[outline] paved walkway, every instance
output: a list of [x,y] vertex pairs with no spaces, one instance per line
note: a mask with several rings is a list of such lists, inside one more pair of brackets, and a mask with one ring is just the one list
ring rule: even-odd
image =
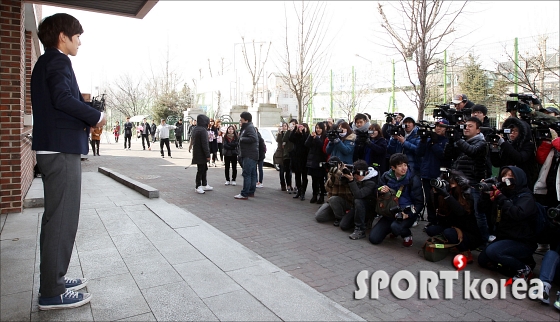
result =
[[[73,260],[70,273],[94,279],[87,288],[95,296],[87,308],[57,312],[36,312],[36,299],[30,300],[39,287],[28,284],[38,264],[30,252],[35,252],[36,239],[25,234],[36,236],[40,209],[28,209],[22,214],[1,217],[4,228],[2,236],[2,320],[30,315],[32,319],[113,320],[128,318],[132,320],[212,319],[229,320],[238,319],[329,320],[352,319],[383,320],[537,320],[558,321],[560,316],[555,309],[530,300],[518,301],[508,295],[506,300],[465,300],[462,295],[463,280],[454,282],[454,300],[418,300],[416,296],[408,300],[398,300],[387,290],[380,291],[380,300],[353,300],[356,274],[362,270],[384,270],[390,274],[405,268],[413,273],[422,270],[452,270],[451,258],[431,264],[417,254],[426,235],[421,230],[424,223],[413,229],[415,245],[410,248],[402,247],[400,239],[386,239],[382,245],[374,246],[365,239],[355,241],[348,239],[348,234],[329,224],[318,224],[312,217],[318,206],[307,201],[311,196],[310,182],[306,201],[295,200],[279,190],[278,172],[271,168],[265,168],[264,188],[257,189],[256,197],[245,201],[232,199],[242,188],[224,185],[224,167],[209,168],[208,179],[215,190],[202,195],[193,192],[196,167],[190,167],[190,153],[172,147],[172,158],[161,159],[158,151],[143,151],[140,142],[133,141],[132,151],[124,151],[121,144],[108,144],[104,141],[101,145],[101,155],[83,162],[83,208],[76,249],[79,261]],[[160,200],[149,200],[97,173],[101,165],[160,190]],[[475,263],[467,267],[474,278],[505,278],[496,273],[480,269]],[[4,258],[8,253],[17,269],[4,273]],[[188,298],[189,305],[178,304],[168,294]],[[215,272],[229,282],[213,281],[211,272]],[[22,231],[22,237],[11,235],[12,230]],[[102,182],[106,185],[100,190],[96,185]],[[10,307],[9,314],[5,313],[4,306]],[[240,185],[242,180],[240,172],[237,180]],[[108,205],[116,211],[106,210]],[[166,210],[158,211],[156,205]],[[535,256],[540,265],[541,257]]]

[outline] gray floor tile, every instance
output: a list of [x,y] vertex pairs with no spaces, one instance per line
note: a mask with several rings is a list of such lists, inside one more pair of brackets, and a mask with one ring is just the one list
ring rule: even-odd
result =
[[150,312],[151,313],[147,313],[134,316],[131,317],[118,320],[116,321],[123,321],[138,322],[142,322],[146,321],[150,322],[153,321],[157,321],[152,313]]
[[144,289],[176,282],[183,281],[182,277],[180,276],[166,259],[160,254],[148,256],[143,255],[124,258],[125,263],[140,289]]
[[159,251],[167,260],[171,265],[182,263],[201,260],[206,258],[195,248],[180,236],[174,232],[170,237],[170,239],[160,240],[159,239],[153,240],[147,233],[147,236]]
[[31,309],[32,291],[26,291],[18,293],[2,296],[0,300],[0,321],[29,321]]
[[33,282],[31,278],[33,275],[35,268],[35,259],[19,260],[8,260],[2,259],[0,274],[0,294],[1,296],[18,293],[26,291],[31,291],[33,286]]
[[136,225],[127,215],[123,215],[116,219],[103,219],[103,221],[105,228],[111,237],[117,236],[125,234],[137,234],[141,233],[140,229]]
[[184,210],[176,206],[171,204],[157,203],[146,203],[146,206],[171,227],[175,229],[185,227],[190,227],[198,225],[204,222],[199,218]]
[[100,230],[105,229],[105,227],[102,221],[95,211],[94,210],[92,215],[83,215],[83,213],[80,214],[79,222],[78,226],[78,230]]
[[116,275],[92,280],[89,282],[88,289],[92,296],[91,307],[95,321],[117,320],[137,316],[141,314],[149,313],[150,309],[131,275],[127,274]]
[[206,304],[218,318],[220,321],[280,321],[281,319],[273,313],[260,302],[244,290],[240,290],[203,299]]
[[152,241],[162,241],[176,238],[177,236],[181,238],[174,229],[171,228],[164,223],[154,223],[156,224],[151,224],[147,227],[142,227],[141,229],[144,234]]
[[135,234],[128,234],[120,235],[112,237],[113,241],[117,248],[120,254],[123,258],[128,257],[144,255],[147,256],[153,255],[159,252],[146,237],[141,233],[137,233]]
[[118,251],[114,248],[105,248],[91,251],[80,251],[79,254],[83,272],[85,277],[92,279],[127,273],[129,272]]
[[[0,243],[0,257],[2,261],[7,260],[27,260],[34,259],[36,255],[36,248],[38,248],[38,245],[36,236],[27,236],[29,237],[11,239],[1,240]],[[0,265],[2,265],[1,261]]]
[[215,265],[207,259],[198,261],[185,263],[174,265],[174,267],[194,291],[203,299],[209,297],[242,289],[241,287],[226,274]]
[[81,252],[84,251],[90,251],[108,248],[116,248],[113,241],[105,229],[100,230],[77,230],[76,241],[75,239],[77,249]]
[[107,220],[117,220],[123,216],[126,216],[126,214],[120,207],[116,207],[115,205],[111,203],[112,204],[107,207],[97,207],[96,210],[97,214],[98,214],[102,221]]
[[11,214],[7,215],[4,227],[0,236],[0,240],[9,240],[17,238],[32,238],[36,236],[40,218],[39,211],[24,211],[23,213]]
[[216,317],[189,286],[184,281],[176,284],[161,286],[143,290],[142,291],[154,315],[158,321],[183,321],[187,320],[194,321],[217,321]]
[[[31,321],[94,321],[93,314],[92,316],[91,302],[80,307],[71,309],[54,310],[42,311],[38,311],[31,313]],[[96,300],[92,297],[92,301]]]

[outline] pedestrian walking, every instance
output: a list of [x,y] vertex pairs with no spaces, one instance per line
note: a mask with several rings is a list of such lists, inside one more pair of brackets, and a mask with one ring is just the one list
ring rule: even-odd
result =
[[[126,121],[126,122],[124,125],[124,137],[125,135],[124,148],[126,150],[130,150],[131,144],[132,130],[134,126],[133,123],[130,122],[130,117],[127,116]],[[128,142],[128,149],[127,146],[127,140]]]
[[161,125],[158,126],[156,130],[156,137],[159,137],[160,143],[160,153],[162,158],[164,158],[164,154],[163,147],[165,145],[167,149],[168,155],[171,159],[172,158],[171,153],[169,142],[169,131],[175,129],[175,126],[166,124],[166,120],[165,119],[161,119]]

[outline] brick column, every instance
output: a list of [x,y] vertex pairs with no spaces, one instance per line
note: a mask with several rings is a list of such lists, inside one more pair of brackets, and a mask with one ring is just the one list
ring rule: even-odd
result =
[[19,0],[0,0],[0,72],[1,78],[0,87],[0,213],[22,212],[23,199],[29,188],[33,179],[33,167],[35,163],[35,154],[31,149],[31,143],[24,137],[33,130],[31,126],[24,127],[24,114],[31,114],[31,106],[29,96],[29,80],[33,63],[32,36],[30,32],[25,33],[24,20],[24,2]]

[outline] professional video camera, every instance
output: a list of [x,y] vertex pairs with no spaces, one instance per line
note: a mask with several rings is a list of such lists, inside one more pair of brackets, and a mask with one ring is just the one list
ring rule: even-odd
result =
[[453,124],[464,122],[467,118],[471,116],[472,111],[470,108],[466,108],[459,111],[455,109],[453,104],[443,104],[437,105],[433,112],[433,117],[437,119],[440,118],[444,118],[448,120],[450,125],[455,125]]
[[387,129],[387,133],[388,132],[390,136],[405,136],[405,124],[395,125],[390,124]]
[[536,125],[536,127],[532,127],[532,133],[535,140],[542,140],[546,139],[550,140],[551,138],[550,128],[558,132],[560,131],[560,119],[554,123],[549,119],[538,117],[529,119],[529,123],[532,125]]
[[498,147],[498,143],[501,138],[500,134],[505,135],[503,134],[508,134],[508,136],[511,132],[511,128],[506,128],[498,130],[495,127],[491,128],[485,127],[481,127],[480,130],[485,130],[490,129],[492,132],[485,137],[485,139],[489,146],[490,146],[491,152],[496,152],[499,150]]
[[104,112],[105,110],[105,95],[107,94],[101,94],[101,98],[99,98],[99,96],[93,98],[91,104],[92,107],[97,110],[101,112]]
[[448,125],[442,124],[442,126],[446,127],[446,131],[445,133],[446,137],[450,140],[456,140],[461,138],[462,137],[462,133],[461,131],[465,128],[465,124],[458,124]]
[[355,140],[357,144],[362,144],[366,142],[369,137],[369,135],[373,133],[375,131],[371,130],[364,131],[357,130],[353,132],[356,136],[356,140]]
[[393,113],[385,112],[384,113],[386,117],[386,123],[391,123],[392,121],[392,120],[396,118],[398,114],[397,113]]
[[395,206],[390,208],[389,210],[391,214],[395,216],[395,220],[398,222],[400,222],[404,220],[404,218],[402,212],[404,212],[404,211],[412,208],[412,206],[410,205],[403,208],[402,208],[399,206]]
[[414,124],[418,127],[417,134],[417,135],[423,139],[429,138],[433,138],[435,134],[434,129],[435,129],[435,125],[434,123],[430,123],[426,121],[423,120],[418,123]]
[[329,130],[327,133],[327,138],[331,141],[336,139],[340,137],[340,133],[344,132],[340,129],[332,129],[334,130]]

